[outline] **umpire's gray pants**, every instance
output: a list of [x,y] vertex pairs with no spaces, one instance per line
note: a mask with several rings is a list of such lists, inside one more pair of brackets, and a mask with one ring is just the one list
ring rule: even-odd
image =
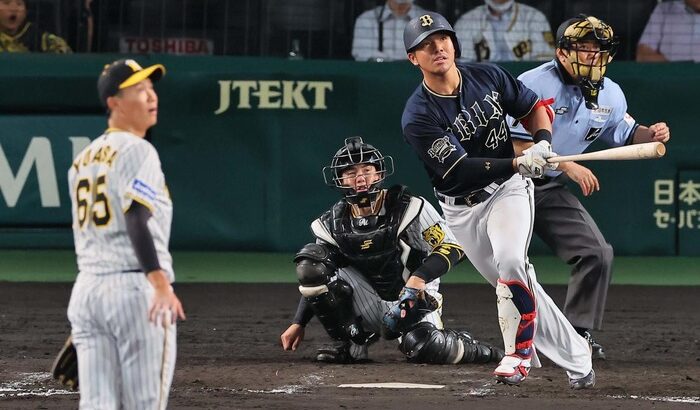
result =
[[612,274],[613,249],[606,241],[593,219],[580,202],[568,189],[564,184],[568,179],[563,175],[548,183],[535,187],[535,210],[534,231],[559,257],[572,267],[565,304],[563,312],[573,326],[591,329],[601,329],[608,290]]

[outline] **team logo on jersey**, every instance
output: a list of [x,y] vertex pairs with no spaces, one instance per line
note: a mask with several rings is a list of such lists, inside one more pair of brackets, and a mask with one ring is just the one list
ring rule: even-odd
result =
[[554,111],[556,115],[563,115],[568,112],[568,107],[564,106],[565,107],[560,107],[555,109]]
[[437,223],[424,230],[422,233],[424,240],[434,248],[442,243],[445,237],[445,232],[438,223]]
[[448,137],[445,136],[434,141],[431,147],[427,152],[431,158],[435,159],[442,164],[448,156],[457,149],[455,145],[450,142]]
[[368,239],[363,242],[360,247],[361,247],[362,250],[366,250],[370,248],[372,246],[373,242],[373,240],[372,239]]
[[430,26],[432,25],[434,21],[430,15],[426,14],[427,15],[420,16],[421,26],[426,27],[426,26]]

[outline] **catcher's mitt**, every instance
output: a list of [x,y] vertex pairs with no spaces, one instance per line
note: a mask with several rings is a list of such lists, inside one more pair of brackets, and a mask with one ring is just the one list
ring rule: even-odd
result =
[[399,296],[399,302],[386,312],[383,318],[383,325],[382,332],[385,339],[396,339],[403,333],[410,329],[428,314],[439,308],[439,303],[435,298],[423,290],[409,287],[404,287]]
[[51,371],[54,379],[58,380],[61,384],[75,391],[78,390],[79,385],[78,376],[78,359],[76,349],[72,342],[72,336],[69,336],[63,347],[58,354],[53,364]]

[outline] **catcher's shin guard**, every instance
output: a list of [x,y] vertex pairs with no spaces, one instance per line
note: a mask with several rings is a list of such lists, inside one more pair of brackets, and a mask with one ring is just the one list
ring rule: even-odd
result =
[[499,362],[503,356],[503,351],[474,339],[467,331],[459,332],[449,329],[437,329],[434,324],[427,322],[420,322],[412,329],[405,333],[399,346],[399,350],[406,355],[408,361],[417,363],[446,364]]
[[328,284],[314,287],[299,286],[300,291],[310,304],[315,314],[324,327],[327,332],[333,339],[340,340],[351,340],[357,344],[364,344],[373,334],[367,333],[362,329],[360,322],[360,318],[354,316],[352,306],[352,295],[353,291],[350,285],[341,279],[338,279]]

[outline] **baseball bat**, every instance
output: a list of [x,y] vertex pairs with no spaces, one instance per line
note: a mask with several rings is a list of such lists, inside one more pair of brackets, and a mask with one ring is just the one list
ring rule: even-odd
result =
[[627,160],[648,159],[659,158],[664,156],[666,152],[666,148],[664,144],[660,142],[650,142],[602,150],[599,151],[574,155],[559,156],[548,158],[547,163],[557,162],[596,160]]

